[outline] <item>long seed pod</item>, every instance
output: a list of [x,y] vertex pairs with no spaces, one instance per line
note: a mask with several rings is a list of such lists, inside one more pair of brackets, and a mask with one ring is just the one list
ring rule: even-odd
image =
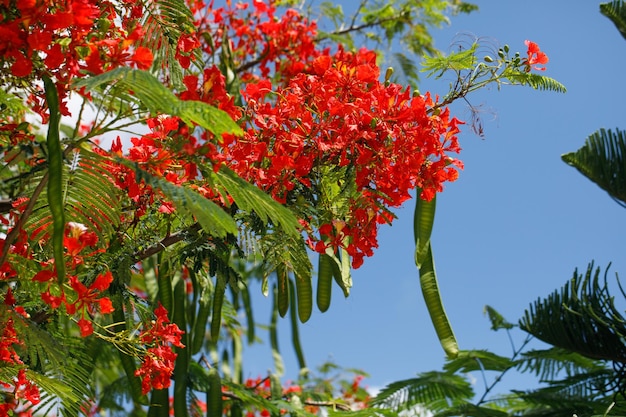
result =
[[54,83],[49,77],[43,76],[45,95],[49,110],[50,115],[47,136],[48,160],[48,170],[49,174],[47,186],[47,196],[49,208],[52,216],[52,243],[56,269],[59,282],[62,285],[65,279],[64,240],[65,224],[65,220],[63,196],[63,153],[60,141],[60,116],[58,92]]
[[274,298],[271,313],[269,329],[270,345],[274,362],[275,369],[277,374],[282,375],[284,371],[284,364],[280,353],[278,341],[277,320],[278,322],[278,309],[277,290],[275,286],[273,293]]
[[216,367],[214,367],[209,370],[208,374],[209,388],[207,392],[206,404],[207,408],[206,417],[222,417],[223,410],[222,395],[221,379],[218,371]]
[[246,318],[247,336],[248,344],[252,344],[255,339],[255,324],[249,290],[248,286],[244,284],[241,289],[242,301],[244,306],[244,310]]
[[201,293],[198,304],[198,309],[192,331],[192,340],[190,348],[192,355],[198,353],[202,347],[205,339],[208,320],[209,315],[211,311],[211,291],[210,280],[205,277],[199,277],[198,281]]
[[[295,297],[291,297],[291,306],[290,315],[291,323],[292,343],[298,362],[300,368],[300,372],[304,377],[308,372],[304,355],[300,340],[299,331],[299,326],[296,309],[296,302]],[[295,294],[295,285],[291,279],[289,281],[290,291]]]
[[425,302],[439,340],[448,358],[452,359],[457,357],[459,350],[457,342],[446,313],[441,298],[436,275],[431,247],[428,244],[426,255],[419,270],[420,276],[420,283]]
[[313,303],[312,298],[312,285],[310,277],[304,277],[296,275],[295,277],[298,308],[298,314],[299,318],[302,323],[307,322],[311,315]]
[[[434,223],[436,204],[435,197],[430,201],[421,200],[418,196],[416,203],[414,218],[415,256],[415,263],[419,270],[421,290],[434,327],[444,351],[449,358],[455,358],[458,354],[458,345],[442,302],[435,269],[431,243],[430,239]],[[419,188],[416,195],[420,195]]]
[[318,309],[322,312],[328,311],[331,301],[331,297],[333,277],[333,261],[330,256],[324,253],[320,253],[318,260],[318,268],[317,291],[316,297]]
[[[177,354],[174,371],[174,396],[173,405],[174,415],[178,417],[184,417],[188,416],[187,405],[187,395],[188,371],[190,359],[189,354],[189,350],[185,348],[175,347]],[[187,297],[185,291],[185,282],[181,278],[177,283],[174,289],[174,298],[175,302],[172,322],[176,324],[180,329],[186,331],[187,327],[186,320],[186,305]],[[182,335],[182,343],[187,346],[187,333]]]
[[277,266],[276,272],[277,278],[277,302],[279,315],[284,318],[289,308],[289,298],[290,298],[288,281],[289,279],[289,272],[285,266],[281,264]]
[[216,276],[216,284],[213,299],[212,314],[210,331],[211,339],[211,343],[215,346],[219,337],[221,326],[221,319],[222,309],[224,301],[227,282],[227,278],[224,271],[218,270]]

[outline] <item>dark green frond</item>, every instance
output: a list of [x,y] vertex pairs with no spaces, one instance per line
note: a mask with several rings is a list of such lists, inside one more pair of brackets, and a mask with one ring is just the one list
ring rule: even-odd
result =
[[435,417],[452,417],[461,416],[484,417],[507,417],[509,416],[508,412],[494,408],[477,405],[467,402],[462,403],[462,404],[448,408],[445,410],[434,414]]
[[575,271],[573,277],[560,291],[556,291],[545,299],[538,299],[526,312],[520,323],[521,328],[546,343],[569,350],[594,359],[607,360],[626,364],[626,346],[623,341],[626,336],[626,321],[614,305],[613,297],[609,294],[605,275],[603,284],[599,281],[600,269],[593,270],[592,262],[584,275],[580,275]]
[[[545,392],[549,392],[560,395],[566,398],[583,398],[591,401],[598,398],[602,398],[606,393],[610,391],[608,388],[612,386],[612,381],[615,376],[614,370],[608,369],[597,369],[599,370],[585,372],[576,374],[557,381],[551,381],[550,386],[541,390]],[[598,389],[603,386],[602,390]]]
[[623,0],[618,0],[608,3],[600,4],[600,12],[605,16],[611,20],[616,27],[622,36],[626,39],[626,5]]
[[464,377],[446,372],[431,371],[421,374],[415,378],[393,382],[383,389],[372,401],[372,406],[389,409],[395,411],[408,410],[416,406],[421,406],[434,411],[447,409],[450,401],[470,400],[474,394],[471,385]]
[[550,384],[550,386],[529,391],[516,393],[526,404],[524,415],[535,416],[568,416],[577,415],[590,416],[604,413],[611,404],[614,399],[600,396],[597,394],[605,390],[606,385],[592,385],[598,383],[606,383],[606,377],[601,375],[597,380],[595,375],[580,375],[573,379],[568,379]]
[[34,381],[43,392],[42,398],[50,398],[50,402],[44,400],[38,407],[45,408],[53,405],[59,410],[62,416],[79,416],[83,407],[94,395],[90,381],[91,381],[94,362],[92,357],[88,356],[83,346],[74,339],[65,339],[62,346],[58,340],[45,335],[43,331],[30,326],[32,330],[25,332],[25,342],[28,343],[29,351],[35,350],[38,356],[39,372],[27,372],[27,376]]
[[583,147],[576,151],[562,155],[562,160],[575,168],[605,191],[621,205],[626,205],[626,132],[618,130],[614,131],[601,129],[587,138]]
[[594,371],[601,369],[606,369],[604,363],[558,347],[553,347],[543,350],[532,350],[522,353],[523,360],[518,363],[517,368],[523,373],[530,373],[535,375],[541,380],[552,380],[556,379],[558,375],[573,375],[579,373]]

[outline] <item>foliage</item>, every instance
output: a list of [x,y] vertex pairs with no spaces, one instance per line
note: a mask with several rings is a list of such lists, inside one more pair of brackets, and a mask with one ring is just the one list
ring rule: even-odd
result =
[[[448,359],[442,371],[421,372],[417,377],[389,384],[371,402],[372,407],[413,415],[456,416],[522,416],[605,415],[609,410],[617,415],[625,411],[621,402],[613,402],[621,390],[616,384],[620,379],[619,371],[612,368],[610,362],[600,359],[591,359],[571,350],[558,347],[549,347],[541,349],[528,349],[533,336],[526,334],[518,348],[514,342],[514,331],[519,325],[510,324],[491,307],[486,306],[493,330],[506,332],[513,352],[510,356],[502,356],[486,350],[461,350],[455,359]],[[531,389],[513,389],[507,393],[497,389],[511,372],[535,375],[540,381],[539,387]],[[483,380],[483,393],[476,392],[478,385],[474,380]]]
[[[351,271],[375,253],[379,226],[394,221],[393,210],[420,192],[416,213],[416,258],[427,303],[447,353],[453,358],[458,350],[439,296],[430,242],[435,195],[458,176],[459,124],[445,106],[490,82],[518,84],[563,91],[558,82],[531,72],[548,60],[534,43],[527,43],[527,57],[503,53],[480,64],[475,46],[446,57],[436,54],[429,29],[446,21],[448,15],[475,8],[460,1],[361,2],[348,26],[325,32],[295,9],[281,9],[271,0],[217,7],[212,2],[163,0],[142,2],[78,0],[69,2],[6,2],[1,6],[0,75],[2,86],[0,127],[2,222],[0,269],[0,385],[0,413],[19,415],[55,413],[69,416],[99,414],[148,416],[239,415],[318,415],[325,407],[331,415],[394,415],[386,409],[364,410],[369,400],[358,373],[352,380],[325,375],[318,378],[307,368],[298,337],[299,322],[307,322],[313,311],[314,256],[319,267],[315,299],[321,312],[330,308],[333,281],[347,297],[352,286]],[[442,102],[396,83],[389,70],[382,79],[376,51],[351,48],[358,35],[389,47],[399,38],[417,55],[433,55],[425,64],[431,74],[452,71],[460,80]],[[272,318],[268,327],[275,365],[265,378],[243,380],[242,346],[258,340],[249,284],[260,280],[264,295],[273,294]],[[283,386],[283,368],[276,340],[276,321],[289,313],[294,344],[303,379]],[[416,61],[401,55],[400,66],[415,82]],[[326,4],[322,8],[329,20],[342,21],[341,11]]]
[[620,205],[626,206],[626,177],[624,156],[626,148],[625,132],[601,129],[587,138],[585,145],[576,151],[562,155],[563,161],[572,166],[604,190]]

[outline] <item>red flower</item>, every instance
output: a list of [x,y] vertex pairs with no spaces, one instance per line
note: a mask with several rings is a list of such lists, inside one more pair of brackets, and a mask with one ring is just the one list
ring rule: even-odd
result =
[[20,53],[16,57],[15,61],[11,67],[11,72],[14,76],[19,77],[25,77],[31,74],[33,68],[32,61]]
[[4,324],[4,328],[0,334],[0,362],[3,362],[17,364],[23,363],[13,347],[14,343],[18,345],[22,343],[19,339],[13,323],[13,319],[9,317]]
[[151,66],[153,62],[154,57],[152,51],[146,47],[141,46],[137,47],[131,59],[136,65],[138,69],[144,70],[148,70]]
[[55,270],[45,269],[44,269],[35,274],[32,279],[33,281],[42,282],[46,282],[50,281],[55,278],[56,278],[57,274]]
[[29,402],[33,404],[38,404],[40,401],[40,393],[38,387],[26,378],[25,370],[21,368],[18,372],[18,377],[15,383],[15,390],[14,395],[15,399],[24,399]]
[[82,337],[86,337],[92,334],[93,332],[93,327],[92,322],[84,318],[80,318],[77,323],[80,329],[80,332]]
[[94,282],[87,288],[76,276],[70,276],[69,283],[76,293],[76,299],[73,303],[65,302],[68,314],[74,314],[78,311],[81,311],[81,318],[78,322],[81,332],[81,336],[85,337],[93,333],[93,327],[90,321],[85,318],[87,310],[93,313],[97,307],[102,314],[107,314],[114,311],[111,301],[107,297],[95,298],[108,288],[113,279],[111,271],[98,275]]
[[528,49],[527,52],[528,57],[524,62],[527,73],[532,68],[542,71],[546,69],[545,67],[539,67],[535,64],[544,64],[548,63],[549,59],[545,53],[541,51],[538,45],[532,41],[526,40],[525,43]]

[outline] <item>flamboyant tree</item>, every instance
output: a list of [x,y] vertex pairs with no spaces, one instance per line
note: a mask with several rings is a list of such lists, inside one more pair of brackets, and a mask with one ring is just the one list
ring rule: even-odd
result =
[[[529,40],[526,55],[511,54],[506,46],[479,60],[476,44],[450,55],[436,54],[425,60],[425,68],[433,74],[451,70],[458,80],[442,98],[401,86],[389,70],[382,76],[375,50],[352,48],[356,36],[389,43],[400,36],[416,54],[434,52],[426,27],[444,21],[446,13],[473,8],[457,1],[361,3],[348,25],[329,32],[319,31],[315,20],[271,0],[218,6],[212,2],[167,0],[143,2],[96,0],[50,1],[7,0],[0,7],[0,107],[0,129],[3,231],[0,248],[0,322],[3,330],[0,339],[0,413],[28,416],[32,413],[150,415],[247,415],[314,414],[321,405],[344,411],[350,405],[365,407],[365,394],[356,378],[337,400],[328,385],[308,374],[297,335],[298,320],[305,323],[313,311],[313,262],[317,262],[316,301],[321,312],[329,308],[333,280],[347,297],[351,286],[350,269],[360,267],[377,246],[378,227],[394,220],[392,209],[406,202],[416,190],[420,202],[416,214],[416,257],[427,302],[446,351],[453,357],[457,349],[438,296],[430,245],[435,195],[458,176],[459,122],[445,106],[490,82],[528,85],[562,92],[560,83],[532,71],[542,69],[548,58]],[[269,342],[275,347],[277,316],[290,315],[303,381],[282,389],[280,358],[275,354],[275,372],[258,380],[244,380],[241,356],[244,340],[257,340],[248,284],[261,279],[264,294],[274,294]],[[405,55],[396,55],[404,80],[417,83],[413,65]],[[326,5],[327,16],[337,19],[341,11]]]

